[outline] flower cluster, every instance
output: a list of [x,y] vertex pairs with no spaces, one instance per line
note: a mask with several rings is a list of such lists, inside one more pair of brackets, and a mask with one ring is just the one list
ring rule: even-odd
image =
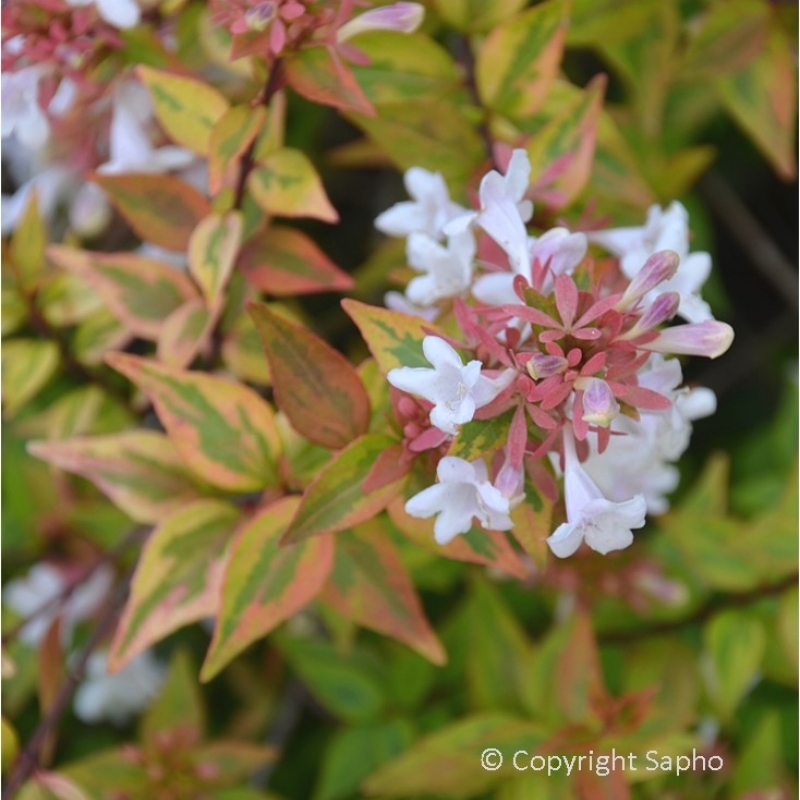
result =
[[[385,234],[407,237],[407,263],[421,275],[410,281],[404,294],[390,293],[386,305],[431,321],[450,309],[457,325],[457,336],[430,333],[423,341],[423,352],[431,368],[401,367],[388,372],[409,452],[436,451],[438,482],[407,501],[406,512],[417,517],[437,516],[434,535],[441,544],[470,529],[475,518],[486,529],[505,530],[512,528],[511,509],[525,497],[526,486],[557,500],[557,480],[563,479],[564,519],[547,541],[556,556],[570,556],[584,543],[601,554],[629,546],[648,513],[661,513],[668,507],[665,495],[677,486],[676,461],[688,445],[692,421],[713,413],[716,399],[710,390],[682,388],[681,366],[675,355],[701,355],[714,358],[728,350],[734,335],[729,325],[715,320],[699,292],[711,269],[708,253],[689,253],[688,215],[681,204],[650,208],[645,226],[584,232],[558,227],[531,236],[527,228],[534,209],[526,198],[531,170],[525,150],[513,151],[504,174],[491,170],[480,183],[478,209],[466,209],[451,200],[442,177],[419,168],[409,169],[404,180],[412,200],[397,204],[377,217],[376,226]],[[500,441],[481,458],[468,462],[453,453],[462,426],[474,420],[502,422]],[[607,252],[597,259],[589,251],[590,244]],[[686,323],[670,324],[677,315]]]

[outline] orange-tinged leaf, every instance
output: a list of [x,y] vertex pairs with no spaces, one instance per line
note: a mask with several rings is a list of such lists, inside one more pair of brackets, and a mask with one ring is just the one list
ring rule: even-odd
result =
[[79,437],[58,441],[32,441],[27,446],[31,454],[57,467],[79,475],[91,481],[137,523],[155,523],[181,506],[199,497],[199,490],[169,439],[161,433],[145,430],[132,430],[104,436]]
[[303,49],[286,59],[285,66],[287,83],[299,94],[316,103],[333,106],[341,110],[354,111],[370,116],[375,116],[375,110],[361,89],[352,72],[339,58],[335,58],[327,48],[318,46]]
[[207,199],[196,190],[180,179],[170,175],[138,174],[108,175],[89,173],[88,178],[98,184],[108,195],[112,202],[140,238],[165,249],[182,252],[187,249],[190,237],[199,222],[210,213],[211,209]]
[[782,178],[789,181],[797,175],[795,139],[797,120],[797,92],[796,59],[786,37],[776,25],[771,32],[764,49],[747,67],[736,74],[719,79],[717,90],[726,110],[767,158]]
[[112,643],[109,655],[109,668],[113,671],[120,669],[138,654],[181,626],[216,613],[219,603],[219,594],[227,558],[227,551],[240,515],[236,507],[218,500],[202,499],[180,508],[165,519],[153,532],[145,544],[132,581],[131,592]]
[[599,119],[606,82],[605,75],[598,75],[590,82],[579,98],[546,124],[532,139],[527,147],[532,169],[532,175],[539,176],[534,184],[533,195],[554,208],[562,208],[575,199],[585,186],[590,176]]
[[206,346],[210,338],[216,317],[210,313],[204,301],[200,298],[195,298],[176,309],[163,323],[157,346],[157,356],[160,361],[168,366],[181,369],[187,367],[201,350]]
[[269,103],[266,122],[256,142],[253,156],[255,161],[259,162],[270,153],[284,147],[285,137],[287,104],[285,91],[277,91]]
[[370,418],[369,398],[355,369],[345,357],[307,329],[271,312],[266,305],[250,303],[248,310],[261,337],[273,379],[276,402],[289,419],[295,429],[310,441],[335,450],[343,447],[368,429]]
[[55,342],[35,339],[14,339],[4,343],[2,349],[2,390],[4,413],[6,417],[11,417],[39,392],[55,373],[59,365],[59,351]]
[[266,508],[243,526],[232,548],[222,590],[221,604],[213,638],[201,674],[201,680],[208,680],[218,673],[230,660],[247,646],[305,607],[322,588],[333,562],[333,539],[325,536],[279,548],[279,540],[300,505],[298,497],[286,497]]
[[212,128],[230,107],[223,95],[203,81],[162,71],[140,64],[136,70],[139,77],[149,90],[152,99],[155,114],[159,122],[173,141],[201,155],[208,155]]
[[76,359],[83,364],[94,366],[101,364],[105,355],[110,351],[123,349],[134,336],[107,307],[103,307],[86,318],[76,329],[72,342],[72,352]]
[[354,282],[352,278],[337,267],[309,236],[293,228],[275,225],[261,232],[246,243],[241,252],[237,264],[242,273],[255,288],[274,296],[286,296],[331,291],[341,291],[353,288]]
[[304,153],[299,150],[290,148],[282,148],[267,155],[251,173],[248,179],[248,187],[254,199],[268,213],[286,217],[314,217],[330,223],[339,221],[338,214],[328,199],[320,178],[312,163]]
[[391,369],[403,366],[430,368],[430,364],[423,355],[422,342],[428,331],[437,332],[436,327],[421,318],[382,308],[376,307],[349,298],[342,301],[342,307],[358,327],[365,341],[384,375]]
[[265,386],[271,384],[271,376],[259,334],[249,316],[245,314],[239,316],[233,326],[227,334],[222,344],[221,353],[222,360],[225,366],[231,373],[244,382]]
[[383,509],[403,489],[404,477],[371,493],[364,492],[363,485],[380,453],[397,442],[391,437],[379,434],[368,434],[359,438],[330,461],[305,490],[299,508],[288,529],[282,538],[282,543],[291,543],[324,533],[342,531],[370,519]]
[[231,274],[242,238],[243,220],[241,212],[233,211],[224,214],[212,214],[202,220],[194,230],[189,240],[188,253],[189,270],[199,285],[210,308],[216,306],[220,301],[222,293]]
[[223,378],[202,373],[181,371],[158,364],[150,360],[129,355],[114,353],[106,357],[109,365],[125,375],[149,396],[168,435],[178,451],[193,472],[214,486],[233,492],[259,491],[277,482],[277,461],[280,451],[280,439],[271,407],[250,388]]
[[558,74],[568,22],[568,4],[562,0],[548,0],[506,21],[491,32],[480,46],[476,62],[476,81],[480,96],[487,107],[513,119],[524,119],[534,113],[543,103],[550,85]]
[[541,496],[542,509],[537,511],[526,499],[512,510],[510,515],[515,526],[509,531],[532,559],[537,568],[542,572],[546,568],[548,560],[549,550],[546,539],[552,532],[552,504],[545,498]]
[[353,529],[337,535],[333,569],[323,591],[322,600],[343,616],[361,625],[402,641],[438,666],[446,662],[446,654],[425,616],[421,603],[387,528],[380,520],[372,519]]
[[54,263],[85,280],[102,298],[108,308],[135,336],[154,341],[159,338],[165,319],[186,302],[197,297],[197,291],[186,274],[169,265],[131,253],[100,253],[81,251],[62,245],[52,245],[47,250],[48,256]]
[[485,531],[476,525],[467,533],[457,536],[446,545],[440,545],[436,543],[433,532],[434,520],[411,517],[405,512],[403,498],[394,498],[387,507],[389,517],[398,530],[417,545],[433,553],[453,560],[492,566],[520,579],[528,578],[530,572],[516,551],[512,548],[502,531]]
[[254,141],[262,129],[266,119],[266,109],[261,105],[254,109],[246,105],[237,105],[225,112],[211,130],[208,149],[209,189],[212,194],[216,194],[222,187],[224,177],[227,171]]

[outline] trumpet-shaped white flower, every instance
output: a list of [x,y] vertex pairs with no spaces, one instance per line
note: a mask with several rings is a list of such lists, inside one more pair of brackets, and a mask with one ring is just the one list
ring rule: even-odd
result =
[[122,29],[134,27],[139,23],[141,14],[136,0],[67,0],[68,4],[75,7],[95,5],[99,16],[107,23],[117,28]]
[[398,203],[382,213],[375,219],[375,226],[382,232],[391,236],[407,236],[415,232],[425,233],[437,240],[441,239],[446,224],[463,213],[465,209],[450,199],[447,187],[440,173],[432,173],[420,167],[413,167],[406,171],[404,178],[405,186],[412,200]]
[[555,555],[562,558],[572,555],[584,541],[593,549],[603,554],[629,546],[633,541],[632,529],[641,528],[645,523],[646,504],[644,496],[640,494],[621,502],[614,502],[606,498],[581,465],[576,453],[572,435],[566,427],[564,433],[565,468],[564,477],[564,492],[567,515],[567,521],[558,527],[546,541]]
[[399,2],[369,10],[349,21],[337,30],[337,42],[344,42],[362,33],[377,30],[384,30],[402,33],[412,33],[419,27],[424,18],[425,8],[421,4],[412,2]]
[[412,316],[416,316],[431,322],[438,316],[440,309],[436,306],[425,307],[416,305],[409,300],[406,295],[397,291],[389,291],[384,296],[384,303],[387,308]]
[[165,673],[164,668],[148,650],[134,658],[125,668],[114,674],[107,672],[107,652],[95,652],[90,656],[86,669],[87,677],[75,693],[74,706],[76,716],[85,722],[92,723],[107,720],[118,725],[123,724],[147,706],[157,693],[163,682]]
[[67,589],[67,579],[61,570],[50,564],[43,562],[34,565],[25,577],[9,581],[3,589],[3,602],[24,619],[31,617],[30,621],[21,628],[19,635],[20,640],[34,647],[40,644],[56,617],[61,616],[61,637],[64,644],[69,644],[75,624],[88,618],[100,605],[107,596],[113,581],[113,571],[108,567],[101,567],[95,570],[89,578],[77,587],[59,604],[56,599]]
[[435,540],[440,544],[446,544],[459,534],[469,532],[475,517],[486,530],[509,530],[513,525],[509,515],[511,501],[489,482],[487,468],[482,460],[470,462],[460,458],[447,456],[440,460],[437,470],[438,483],[422,491],[408,500],[404,510],[413,517],[426,518],[437,515],[434,527]]
[[449,238],[446,248],[426,234],[415,232],[410,235],[407,244],[407,255],[410,266],[425,274],[411,280],[406,290],[406,295],[412,303],[423,306],[429,306],[441,300],[459,295],[466,291],[470,284],[476,247],[473,235],[469,229]]
[[9,137],[13,135],[28,148],[35,150],[41,148],[46,142],[49,136],[49,122],[38,101],[39,83],[44,71],[40,65],[23,68],[14,72],[7,71],[2,74],[2,137]]
[[658,293],[673,291],[680,295],[679,314],[689,322],[700,322],[713,319],[709,306],[700,296],[700,290],[710,274],[712,257],[706,252],[689,253],[689,239],[688,212],[680,202],[674,202],[665,210],[656,204],[649,209],[645,225],[640,227],[629,227],[590,232],[588,236],[589,240],[600,245],[620,258],[621,269],[628,278],[634,278],[642,268],[650,255],[658,251],[671,250],[678,254],[681,262],[672,278],[660,284],[657,291],[653,290],[644,299],[652,301]]
[[387,377],[390,383],[398,389],[420,396],[434,404],[430,417],[432,424],[440,430],[451,435],[457,434],[459,425],[471,421],[475,411],[491,402],[514,380],[515,373],[512,369],[506,370],[498,377],[490,378],[481,373],[481,361],[475,360],[465,365],[454,348],[445,341],[435,336],[426,336],[423,341],[423,353],[434,369],[403,367],[390,370]]

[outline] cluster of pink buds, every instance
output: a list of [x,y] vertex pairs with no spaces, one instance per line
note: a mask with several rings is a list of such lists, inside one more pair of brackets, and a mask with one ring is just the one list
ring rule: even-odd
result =
[[[531,169],[524,150],[514,150],[504,175],[492,170],[480,182],[479,209],[468,210],[451,201],[442,177],[414,167],[405,176],[411,201],[399,203],[379,216],[375,225],[388,235],[407,236],[407,262],[421,274],[409,283],[404,296],[394,293],[386,297],[389,306],[432,320],[450,309],[460,332],[454,336],[432,333],[423,340],[423,353],[430,366],[391,369],[387,379],[399,392],[394,402],[403,422],[407,453],[435,450],[438,482],[408,500],[405,511],[414,517],[436,517],[434,533],[441,544],[470,529],[476,520],[486,529],[507,530],[513,526],[509,511],[524,499],[526,483],[550,499],[558,499],[557,481],[562,478],[565,519],[547,540],[555,556],[568,557],[584,543],[602,554],[629,546],[647,511],[661,514],[667,507],[665,495],[677,486],[676,461],[688,445],[692,421],[715,411],[715,397],[709,390],[682,388],[680,361],[667,355],[701,355],[715,359],[729,348],[734,336],[730,325],[714,320],[699,293],[711,267],[708,253],[689,253],[688,215],[680,204],[650,210],[646,226],[581,233],[558,227],[532,237],[526,228],[534,210],[526,197]],[[493,451],[470,463],[450,453],[464,425],[489,425],[503,433]],[[588,252],[590,241],[617,257],[595,260]],[[670,324],[677,315],[689,322]]]

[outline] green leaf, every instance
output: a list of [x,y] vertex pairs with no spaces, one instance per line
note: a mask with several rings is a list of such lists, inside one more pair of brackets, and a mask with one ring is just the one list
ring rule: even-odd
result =
[[247,185],[254,199],[267,213],[285,217],[310,217],[333,223],[338,222],[339,215],[328,199],[318,173],[309,159],[302,151],[291,148],[282,148],[266,155],[256,168],[250,173]]
[[355,369],[345,357],[307,329],[271,312],[266,305],[250,303],[247,308],[261,337],[273,379],[276,402],[298,432],[316,444],[333,449],[343,447],[368,430],[370,419],[369,398]]
[[473,461],[480,457],[490,456],[496,451],[506,445],[511,424],[515,411],[511,409],[488,420],[473,420],[461,426],[458,434],[452,443],[448,451],[448,456],[456,456],[468,461]]
[[485,531],[476,525],[465,534],[457,536],[446,545],[436,543],[433,532],[434,520],[414,518],[405,513],[402,499],[398,498],[388,505],[389,517],[398,530],[416,545],[440,556],[458,561],[489,565],[517,578],[525,580],[529,575],[529,569],[510,545],[503,532],[493,531]]
[[163,322],[157,345],[157,359],[167,366],[179,369],[186,368],[207,345],[212,334],[217,315],[210,312],[202,298],[198,297],[185,303],[171,313]]
[[134,336],[107,307],[103,307],[92,314],[80,323],[76,329],[72,341],[72,353],[79,362],[91,366],[96,366],[102,363],[107,352],[123,349]]
[[553,507],[550,501],[537,495],[536,498],[539,502],[539,506],[535,508],[530,494],[532,489],[526,486],[527,499],[512,509],[511,516],[514,526],[510,532],[524,550],[532,559],[537,569],[543,572],[546,568],[549,560],[549,549],[546,540],[553,531],[552,518]]
[[545,736],[539,726],[511,715],[501,714],[481,714],[467,717],[417,741],[411,748],[394,760],[385,765],[364,782],[362,789],[368,793],[387,798],[403,798],[419,795],[432,795],[456,798],[469,798],[487,791],[494,785],[506,779],[508,774],[505,770],[489,771],[481,767],[481,755],[486,748],[495,748],[508,759],[518,750],[533,751],[544,742]]
[[171,175],[135,174],[109,175],[91,173],[86,177],[99,185],[108,195],[111,201],[140,238],[165,249],[180,252],[186,251],[192,233],[202,219],[210,213],[211,209],[207,199],[196,190],[180,179]]
[[396,103],[405,104],[422,99],[446,98],[463,89],[458,68],[451,55],[428,36],[418,32],[401,36],[389,31],[376,31],[359,35],[357,43],[357,48],[368,56],[370,63],[353,66],[353,71],[367,97],[381,109],[384,105]]
[[213,637],[201,674],[202,681],[210,679],[247,646],[305,607],[322,588],[333,562],[333,540],[325,536],[279,548],[279,540],[295,513],[299,502],[296,497],[286,497],[267,507],[243,527],[233,546],[222,590],[221,605]]
[[391,369],[403,366],[430,368],[430,364],[425,357],[422,350],[422,342],[428,331],[435,335],[440,333],[436,327],[420,318],[382,308],[372,306],[350,299],[346,299],[340,304],[357,326],[381,370],[385,375]]
[[201,155],[208,155],[212,128],[230,107],[224,96],[207,84],[197,79],[176,75],[141,65],[135,71],[150,92],[156,117],[164,129],[173,141]]
[[758,673],[765,647],[765,634],[762,623],[748,611],[730,610],[716,615],[706,627],[705,633],[706,647],[710,657],[712,666],[707,677],[708,690],[715,705],[724,718],[730,719],[739,703],[752,684]]
[[248,241],[243,248],[236,264],[250,284],[259,290],[275,297],[353,289],[354,280],[334,264],[310,237],[298,230],[285,226],[272,225]]
[[23,291],[29,291],[36,288],[43,273],[45,248],[49,234],[40,213],[37,193],[34,189],[29,196],[24,210],[11,238],[10,249],[10,264],[17,280],[18,288]]
[[639,0],[571,0],[571,10],[567,41],[569,47],[597,47],[601,44],[614,45],[634,39],[645,31],[651,21],[653,4]]
[[79,323],[103,306],[103,300],[90,286],[87,281],[78,275],[62,272],[51,279],[38,291],[36,299],[44,317],[49,324],[55,327],[64,327],[74,325]]
[[537,133],[528,144],[527,150],[531,163],[532,175],[539,176],[534,183],[533,195],[554,208],[561,208],[570,204],[580,193],[590,178],[598,124],[606,82],[605,76],[599,75],[590,82],[577,100],[569,104]]
[[550,85],[558,73],[567,26],[567,4],[561,0],[549,0],[508,20],[491,32],[480,46],[476,62],[476,82],[481,99],[487,107],[513,119],[524,119],[534,113],[542,105]]
[[130,595],[112,643],[109,655],[109,669],[114,670],[122,668],[135,656],[183,625],[216,614],[229,545],[241,512],[229,504],[217,500],[203,499],[184,506],[164,519],[147,540],[133,578]]
[[121,509],[134,520],[141,523],[154,523],[199,496],[198,488],[191,478],[184,463],[167,437],[154,431],[132,430],[105,436],[79,437],[58,441],[33,441],[28,444],[28,452],[55,466],[82,476],[91,481]]
[[6,417],[12,417],[30,400],[39,392],[55,373],[59,365],[59,352],[56,343],[52,341],[29,339],[14,339],[4,343],[2,350],[2,385],[4,412]]
[[275,748],[243,742],[223,740],[213,742],[189,752],[191,768],[194,774],[203,776],[202,783],[203,787],[221,787],[242,785],[255,773],[276,760]]
[[370,493],[364,491],[363,485],[370,475],[374,462],[382,452],[396,441],[387,435],[369,434],[361,437],[339,453],[318,475],[307,488],[303,495],[299,509],[282,539],[282,543],[291,543],[324,533],[342,531],[370,519],[383,509],[401,491],[405,478],[401,478]]
[[78,250],[62,245],[50,245],[47,256],[60,267],[85,280],[99,295],[108,308],[135,336],[153,341],[159,338],[165,318],[186,302],[197,297],[197,291],[186,274],[167,264],[130,253],[96,253]]
[[335,733],[327,746],[312,800],[346,800],[355,794],[361,781],[380,766],[406,749],[412,740],[411,726],[402,719],[343,729]]
[[261,490],[277,482],[277,461],[280,451],[280,441],[271,407],[250,388],[222,378],[202,373],[181,371],[163,366],[146,359],[122,354],[111,354],[106,359],[112,367],[125,375],[149,396],[167,433],[180,455],[196,474],[215,486],[233,492],[248,492]]
[[299,94],[315,103],[332,106],[340,110],[355,111],[368,115],[374,115],[375,111],[350,70],[339,57],[335,57],[327,47],[315,46],[298,50],[285,60],[286,79],[289,85]]
[[91,793],[92,800],[109,800],[123,792],[138,800],[147,796],[149,781],[145,767],[130,758],[130,746],[124,746],[114,749],[104,750],[63,766],[61,773]]
[[744,741],[730,779],[730,792],[732,797],[757,800],[761,798],[778,797],[785,793],[787,782],[781,756],[786,736],[782,728],[780,714],[773,710],[764,714],[755,726],[746,728]]
[[434,7],[439,16],[450,25],[461,31],[472,32],[481,32],[490,30],[506,20],[526,5],[526,0],[493,0],[489,2],[482,0],[433,0]]
[[197,671],[187,651],[180,648],[174,652],[170,661],[169,671],[156,699],[150,704],[140,722],[139,735],[144,743],[157,748],[159,743],[158,738],[160,734],[171,733],[181,736],[187,743],[196,743],[202,739],[205,728],[205,715],[202,698],[196,679]]
[[425,616],[423,608],[387,528],[379,519],[373,519],[349,531],[340,533],[336,538],[336,548],[333,568],[321,598],[341,615],[361,625],[402,641],[437,665],[446,662],[446,654]]
[[231,108],[218,119],[211,130],[208,147],[209,189],[212,194],[219,192],[227,172],[245,152],[255,140],[263,128],[267,117],[266,110],[262,105],[254,109],[247,105],[239,105]]
[[796,174],[795,134],[796,130],[797,89],[796,62],[789,43],[780,29],[773,26],[764,49],[747,67],[735,74],[720,79],[717,84],[717,91],[725,109],[765,156],[784,180],[791,180]]
[[189,270],[200,287],[211,309],[221,302],[221,295],[231,275],[242,238],[242,212],[232,211],[225,214],[211,214],[200,222],[191,235],[188,248]]

